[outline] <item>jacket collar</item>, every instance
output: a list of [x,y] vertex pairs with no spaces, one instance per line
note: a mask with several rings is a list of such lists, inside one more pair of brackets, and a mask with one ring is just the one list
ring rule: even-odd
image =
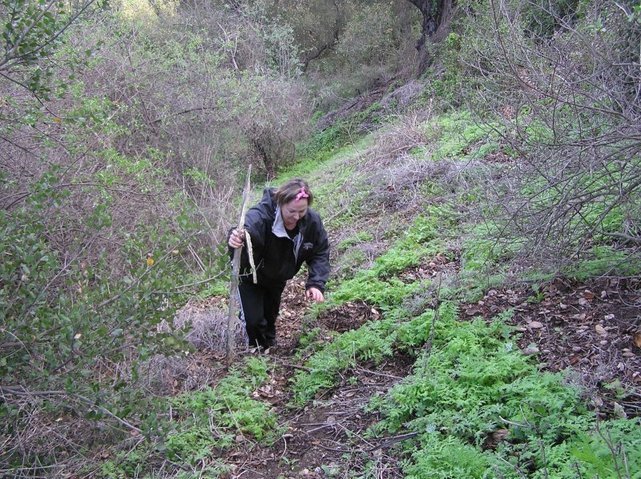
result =
[[287,233],[282,216],[280,207],[276,206],[275,217],[272,227],[272,233],[276,236],[282,238],[289,238],[289,235]]

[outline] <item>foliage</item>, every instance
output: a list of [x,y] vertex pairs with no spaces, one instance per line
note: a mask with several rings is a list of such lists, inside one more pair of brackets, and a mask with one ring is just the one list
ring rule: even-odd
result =
[[470,113],[465,111],[441,115],[434,123],[427,124],[428,131],[426,135],[430,138],[435,137],[439,140],[437,149],[432,154],[433,160],[439,160],[445,158],[453,158],[461,159],[468,155],[472,156],[482,146],[492,143],[494,135],[488,127],[474,121]]
[[[203,234],[196,206],[187,196],[166,188],[172,175],[162,152],[149,147],[130,155],[112,147],[112,139],[128,131],[113,120],[118,105],[103,97],[90,95],[83,81],[76,81],[68,90],[65,107],[60,106],[55,117],[44,109],[22,122],[0,124],[4,143],[13,155],[6,158],[0,223],[3,260],[0,269],[0,316],[2,327],[1,349],[6,353],[0,364],[4,380],[2,415],[12,419],[3,423],[2,433],[16,442],[2,457],[11,464],[40,463],[45,466],[78,446],[70,441],[30,448],[18,441],[35,416],[44,418],[74,415],[87,421],[85,435],[99,434],[99,424],[113,422],[116,438],[120,428],[137,429],[134,425],[151,419],[148,409],[149,400],[140,384],[139,370],[146,357],[187,347],[179,336],[156,332],[160,321],[171,321],[174,313],[186,300],[192,288],[187,284],[201,278],[194,271],[193,255],[210,264],[215,251],[192,246],[193,239]],[[29,149],[18,147],[26,139]],[[26,103],[15,103],[10,108],[19,108]],[[114,374],[104,374],[114,368]]]
[[431,97],[439,99],[449,107],[456,106],[460,106],[463,98],[459,91],[467,86],[461,74],[464,70],[459,63],[459,54],[463,41],[461,35],[455,32],[450,32],[438,50],[438,55],[439,63],[438,68],[432,67],[428,70],[427,74],[431,80],[429,85],[432,95]]
[[[434,215],[418,217],[414,223],[387,253],[378,258],[371,269],[360,272],[353,279],[342,282],[337,291],[332,294],[332,302],[336,304],[359,299],[389,311],[401,307],[404,299],[411,296],[424,286],[420,283],[405,284],[393,276],[398,272],[415,265],[428,254],[434,254],[438,249],[436,238],[436,227],[439,215],[434,209]],[[331,388],[338,373],[356,365],[358,361],[371,361],[378,364],[384,357],[391,356],[396,338],[394,321],[395,315],[391,313],[387,319],[369,323],[355,331],[350,331],[339,336],[331,343],[315,353],[306,363],[310,372],[300,372],[293,378],[294,404],[301,405],[313,398],[319,390]]]
[[462,288],[466,291],[465,296],[471,298],[488,288],[502,283],[506,276],[509,262],[519,251],[520,243],[516,241],[510,244],[500,239],[501,225],[494,223],[488,222],[472,228],[467,234],[464,240],[461,257],[461,263],[462,269],[460,277],[462,281]]
[[[575,477],[568,474],[577,457],[566,445],[566,441],[584,443],[595,423],[594,415],[584,408],[578,391],[568,386],[561,375],[549,374],[541,375],[535,366],[508,340],[510,334],[499,317],[489,324],[479,320],[456,324],[456,318],[444,313],[437,322],[432,349],[416,362],[414,374],[392,389],[385,400],[374,401],[371,405],[383,413],[384,419],[372,428],[372,433],[407,431],[418,431],[417,441],[406,443],[404,449],[410,455],[404,469],[408,477],[493,477],[494,473],[506,477],[518,477],[519,471],[527,467],[534,471],[533,477]],[[505,442],[500,443],[494,453],[484,449],[493,433],[500,429],[507,432]],[[418,342],[424,341],[430,314],[408,323],[405,330],[413,323],[424,325],[415,331],[422,333]],[[615,456],[602,451],[602,461],[612,461]],[[626,441],[626,449],[634,448],[635,438]],[[408,337],[406,332],[398,331],[398,337]],[[622,436],[618,435],[612,442],[617,443]]]
[[580,260],[562,270],[563,274],[581,280],[585,280],[605,274],[610,274],[615,273],[620,275],[633,277],[640,274],[638,263],[636,260],[636,255],[631,255],[629,251],[625,250],[621,250],[611,246],[603,245],[605,246],[596,246],[584,254]]
[[[474,6],[475,14],[461,23],[468,41],[461,46],[460,64],[467,70],[471,88],[464,90],[471,110],[499,135],[500,141],[512,151],[516,168],[505,170],[506,178],[489,191],[490,202],[502,206],[501,211],[491,210],[495,220],[499,214],[504,227],[500,232],[507,242],[518,242],[522,247],[516,260],[554,272],[567,268],[570,263],[595,254],[589,251],[594,247],[612,246],[614,251],[626,251],[632,259],[638,256],[638,230],[630,225],[638,221],[639,158],[637,93],[631,86],[639,76],[638,44],[641,32],[634,18],[634,9],[590,2],[570,2],[552,4],[537,2],[523,4],[516,2],[488,3]],[[608,267],[616,274],[618,261],[615,253]],[[476,42],[472,38],[493,38],[497,41]]]
[[[411,119],[373,139],[364,132],[385,122],[389,105],[376,102],[355,115],[324,116],[322,112],[370,89],[396,88],[414,66],[413,42],[420,20],[404,1],[295,1],[115,3],[99,15],[89,16],[98,2],[65,3],[6,0],[0,2],[0,77],[0,256],[1,435],[8,447],[0,453],[3,475],[68,476],[100,446],[101,464],[90,464],[80,473],[114,478],[164,475],[222,477],[232,472],[218,457],[241,437],[270,447],[280,431],[275,411],[257,393],[272,372],[266,359],[250,358],[216,385],[170,398],[152,398],[141,378],[148,357],[187,349],[180,336],[158,330],[191,295],[226,294],[224,238],[241,176],[249,163],[260,166],[257,181],[277,174],[316,176],[320,208],[333,232],[342,232],[327,308],[360,299],[381,311],[382,319],[329,339],[312,328],[302,338],[295,358],[306,363],[291,379],[292,404],[301,407],[363,363],[376,365],[398,353],[418,357],[412,375],[370,405],[384,417],[371,434],[416,433],[400,447],[405,477],[638,477],[639,421],[598,421],[559,374],[541,374],[531,360],[521,355],[503,318],[459,322],[457,305],[447,300],[434,310],[434,282],[414,280],[411,272],[438,255],[446,255],[460,217],[476,221],[468,208],[476,203],[486,220],[462,240],[462,273],[446,279],[440,297],[474,297],[528,263],[580,279],[606,273],[638,275],[639,217],[638,66],[639,6],[573,2],[461,2],[445,42],[430,47],[431,67]],[[432,94],[447,108],[466,102],[468,110],[432,117]],[[452,191],[467,201],[461,211],[439,205]],[[384,210],[386,222],[365,232],[362,226]],[[311,110],[316,109],[318,131],[309,137]],[[410,193],[422,198],[405,211],[403,207]],[[389,176],[404,194],[387,191]],[[485,167],[492,172],[480,180],[471,176]],[[361,250],[375,241],[381,244],[374,252]],[[538,261],[552,251],[552,266]],[[327,475],[337,474],[333,466],[322,466]],[[496,432],[508,433],[493,443]]]
[[141,443],[134,449],[119,454],[115,460],[106,462],[101,466],[104,477],[111,478],[158,473],[155,469],[163,460],[188,464],[203,470],[213,477],[220,477],[231,468],[216,457],[221,452],[233,445],[240,434],[269,445],[274,441],[278,432],[277,417],[267,404],[253,398],[253,394],[269,377],[269,364],[264,358],[249,357],[241,364],[236,365],[215,387],[207,387],[197,391],[184,393],[173,398],[156,401],[153,406],[158,418],[167,417],[166,411],[171,410],[171,420],[161,419],[155,422],[149,432],[152,443]]
[[437,233],[444,225],[438,222],[448,217],[446,211],[438,208],[433,208],[423,216],[419,216],[413,224],[385,254],[377,258],[370,269],[359,272],[353,279],[343,282],[333,296],[335,301],[348,301],[356,299],[360,299],[386,307],[397,304],[404,298],[421,286],[417,283],[411,284],[405,284],[394,276],[398,273],[413,266],[417,266],[422,259],[436,255],[443,247],[437,239]]
[[[365,3],[357,1],[348,0],[339,2],[316,2],[303,9],[308,10],[328,9],[324,16],[330,21],[316,23],[312,28],[305,28],[310,16],[300,17],[305,22],[297,26],[297,21],[293,20],[295,30],[299,32],[298,37],[309,45],[306,63],[307,78],[323,112],[340,105],[343,99],[356,96],[372,88],[379,87],[400,71],[407,76],[416,68],[417,54],[414,48],[419,22],[418,12],[408,8],[403,1],[373,1]],[[313,37],[316,41],[310,44]]]
[[313,398],[320,390],[332,388],[335,384],[336,375],[341,372],[356,366],[358,362],[372,362],[378,365],[385,357],[389,357],[393,354],[392,345],[393,341],[392,324],[388,321],[380,321],[366,324],[357,330],[341,334],[335,340],[313,355],[305,364],[308,371],[301,371],[292,378],[293,404],[300,407]]
[[49,60],[63,44],[65,31],[83,15],[88,15],[94,8],[94,4],[101,4],[95,0],[88,0],[72,4],[56,0],[45,0],[37,2],[21,0],[3,0],[0,4],[0,15],[5,20],[0,27],[0,76],[46,99],[51,92],[50,84],[53,74]]
[[[584,434],[579,434],[569,445],[570,453],[577,461],[579,469],[584,476],[589,477],[615,478],[622,477],[636,478],[641,477],[641,472],[633,470],[630,465],[641,463],[640,451],[641,447],[641,431],[639,427],[639,421],[610,420],[597,424],[594,430]],[[568,478],[572,472],[567,471]]]
[[234,369],[214,388],[209,388],[192,393],[186,393],[172,400],[172,406],[177,414],[183,418],[167,436],[165,443],[167,457],[172,460],[180,460],[191,464],[195,464],[211,456],[216,448],[220,449],[228,447],[234,442],[234,437],[238,434],[247,434],[259,441],[269,444],[274,440],[277,424],[277,417],[266,404],[251,397],[253,392],[268,378],[268,366],[265,360],[258,358],[249,358],[243,367]]

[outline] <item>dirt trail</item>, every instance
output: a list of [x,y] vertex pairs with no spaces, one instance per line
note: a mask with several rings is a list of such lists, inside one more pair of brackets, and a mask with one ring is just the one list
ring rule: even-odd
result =
[[374,394],[386,392],[391,386],[407,375],[412,362],[407,358],[400,357],[371,369],[365,365],[349,373],[349,378],[343,376],[337,388],[320,395],[312,403],[301,410],[292,410],[289,406],[288,381],[300,366],[293,357],[304,327],[320,327],[319,341],[331,341],[329,331],[342,332],[359,327],[367,321],[376,317],[377,313],[364,303],[349,303],[323,313],[314,325],[306,326],[304,317],[309,305],[304,296],[304,279],[296,278],[289,283],[284,293],[277,329],[278,347],[267,352],[278,367],[271,383],[258,390],[257,394],[263,399],[272,403],[286,429],[280,440],[269,449],[246,440],[228,454],[228,460],[236,465],[235,477],[250,478],[290,478],[299,477],[318,478],[329,477],[340,470],[358,471],[373,460],[378,471],[387,471],[385,477],[401,477],[395,458],[385,455],[388,444],[380,445],[364,437],[365,430],[378,419],[374,414],[365,412],[363,408]]

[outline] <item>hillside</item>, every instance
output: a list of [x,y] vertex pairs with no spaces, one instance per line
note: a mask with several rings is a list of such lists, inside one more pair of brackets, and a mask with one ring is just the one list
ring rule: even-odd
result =
[[[189,406],[175,413],[175,461],[186,461],[207,474],[228,470],[222,477],[389,477],[575,477],[577,470],[585,477],[638,477],[641,344],[638,316],[641,298],[638,280],[605,277],[582,280],[568,276],[526,281],[507,276],[489,283],[501,266],[478,271],[477,249],[471,203],[464,198],[481,187],[476,170],[509,168],[509,164],[482,157],[470,162],[475,153],[462,143],[459,152],[436,162],[431,156],[450,136],[446,129],[433,145],[414,143],[439,117],[415,125],[411,145],[395,145],[386,162],[380,161],[392,139],[398,141],[399,125],[391,125],[318,165],[304,164],[273,182],[303,174],[313,186],[332,241],[332,277],[326,304],[314,308],[303,299],[304,273],[289,283],[277,325],[279,345],[262,354],[255,351],[242,354],[233,369],[241,372],[237,379],[248,382],[245,396],[273,420],[267,425],[246,410],[236,410],[232,397],[224,402],[238,422],[230,422],[227,441],[216,435],[195,442],[181,442],[199,426]],[[219,369],[222,356],[203,351],[182,367],[183,374],[173,378],[175,392],[182,391],[182,401],[196,401],[211,388],[226,395],[225,374]],[[220,319],[225,296],[192,303],[188,309],[213,311],[211,317]],[[207,384],[199,380],[210,367]],[[420,154],[406,154],[409,148],[419,148]],[[483,140],[475,137],[476,148],[482,149]]]

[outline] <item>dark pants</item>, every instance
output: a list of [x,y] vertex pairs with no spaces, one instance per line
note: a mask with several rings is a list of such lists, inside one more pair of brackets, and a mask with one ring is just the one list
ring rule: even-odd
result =
[[256,345],[267,348],[274,344],[276,335],[275,324],[279,311],[281,297],[285,284],[279,283],[269,286],[260,285],[248,283],[240,283],[239,289],[242,306],[250,347],[255,347]]

